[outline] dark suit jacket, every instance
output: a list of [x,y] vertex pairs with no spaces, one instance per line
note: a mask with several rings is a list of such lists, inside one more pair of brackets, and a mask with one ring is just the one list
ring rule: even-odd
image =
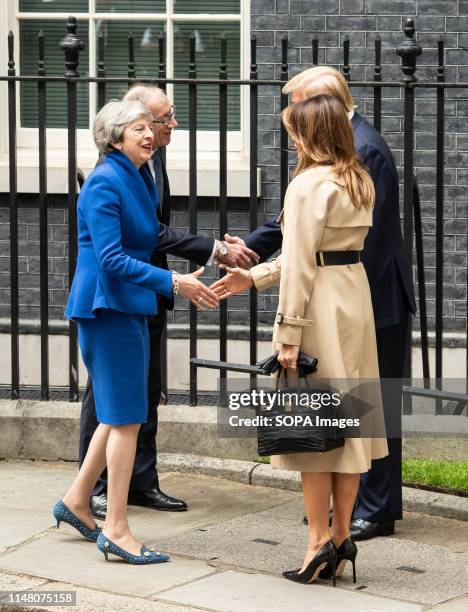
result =
[[[164,187],[164,192],[162,206],[158,208],[158,216],[160,223],[160,230],[158,246],[151,259],[152,264],[164,269],[168,269],[166,253],[186,259],[190,260],[200,265],[204,265],[211,255],[214,245],[214,239],[206,236],[199,236],[179,231],[169,227],[170,217],[170,187],[166,170],[164,164],[162,164]],[[174,306],[173,298],[169,299],[163,296],[158,296],[158,306],[168,310],[172,310]],[[153,156],[159,155],[159,151],[156,151]]]
[[[380,133],[355,111],[351,121],[354,132],[356,149],[373,180],[376,193],[376,198],[373,216],[373,225],[367,236],[362,257],[369,281],[377,330],[399,323],[410,312],[415,313],[416,309],[411,271],[405,250],[401,231],[399,201],[399,183],[395,162],[388,146]],[[269,221],[244,238],[247,246],[258,253],[262,262],[281,248],[282,236],[280,226],[276,221]]]
[[[159,239],[157,247],[151,258],[151,264],[160,268],[167,270],[168,266],[166,254],[168,254],[192,261],[200,265],[204,265],[210,257],[214,246],[214,238],[206,236],[199,236],[179,231],[169,227],[170,217],[170,188],[167,173],[163,163],[164,195],[162,205],[158,207],[159,233]],[[173,298],[168,298],[158,294],[158,313],[162,308],[172,310],[174,306]],[[101,155],[96,165],[100,165],[105,160],[106,156]],[[157,150],[152,157],[160,154]]]

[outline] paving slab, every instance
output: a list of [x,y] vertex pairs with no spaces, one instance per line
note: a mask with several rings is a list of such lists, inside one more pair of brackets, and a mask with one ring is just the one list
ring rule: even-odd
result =
[[442,517],[430,516],[426,514],[414,512],[404,512],[404,520],[396,522],[396,533],[394,537],[421,543],[432,544],[444,547],[454,552],[461,552],[468,553],[468,522],[451,519]]
[[0,572],[0,591],[15,590],[13,591],[32,589],[40,589],[42,584],[43,586],[49,582],[45,579]]
[[[468,554],[455,552],[443,547],[406,540],[402,538],[379,538],[358,544],[357,575],[360,587],[366,591],[390,597],[398,597],[423,604],[435,604],[465,593],[468,582]],[[237,568],[249,568],[255,571],[279,573],[285,569],[293,569],[300,566],[307,543],[307,530],[295,521],[278,517],[268,521],[265,513],[255,513],[212,526],[202,531],[196,530],[171,538],[163,539],[160,543],[164,548],[177,554],[186,554],[199,558],[209,559],[216,564],[233,566]],[[341,587],[353,588],[349,566],[340,582]]]
[[53,521],[51,509],[58,498],[62,496],[72,481],[77,471],[77,464],[73,463],[59,462],[55,463],[24,461],[5,461],[0,463],[0,478],[2,494],[0,500],[0,524],[8,525],[8,529],[0,529],[0,552],[27,540],[50,527]]
[[426,609],[425,612],[466,612],[468,609],[468,596],[455,599],[443,603],[437,606]]
[[183,533],[190,529],[201,528],[230,519],[273,507],[297,498],[297,493],[289,491],[264,489],[259,487],[253,487],[235,482],[203,476],[187,475],[175,473],[166,473],[160,476],[160,483],[162,490],[177,498],[186,500],[189,506],[189,512],[157,512],[146,508],[129,506],[129,519],[137,536],[158,544],[162,537]]
[[[74,591],[76,594],[76,604],[72,606],[55,606],[43,604],[34,608],[53,612],[84,612],[108,610],[114,612],[200,612],[201,608],[194,608],[190,606],[180,605],[137,597],[129,597],[112,593],[74,586],[63,582],[54,582],[46,581],[43,585],[35,588],[33,585],[19,587],[9,590],[23,590],[30,589],[36,591],[56,592],[59,591]],[[2,575],[0,575],[0,585],[1,583]],[[1,587],[6,589],[9,587]]]
[[0,569],[69,583],[95,589],[140,597],[151,597],[159,591],[211,574],[216,570],[203,561],[188,559],[175,559],[168,563],[144,566],[132,566],[114,557],[110,557],[111,561],[107,562],[94,544],[63,532],[56,532],[31,541],[14,551],[4,554],[0,559]]
[[404,602],[379,598],[355,591],[351,594],[341,589],[317,584],[309,585],[300,585],[272,576],[257,574],[251,574],[235,571],[226,571],[184,586],[172,589],[161,596],[167,601],[182,603],[205,607],[221,612],[285,612],[322,612],[327,609],[336,612],[415,612],[421,612],[422,607]]

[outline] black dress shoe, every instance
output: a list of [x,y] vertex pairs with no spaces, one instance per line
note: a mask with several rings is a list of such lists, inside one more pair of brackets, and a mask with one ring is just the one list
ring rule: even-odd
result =
[[98,519],[105,520],[106,516],[107,508],[107,495],[104,493],[99,495],[91,496],[90,501],[90,505],[91,513],[93,517]]
[[380,536],[387,536],[395,534],[395,522],[393,521],[376,523],[367,521],[363,519],[352,519],[350,527],[351,538],[356,541],[368,540]]
[[167,495],[160,490],[156,488],[149,491],[130,491],[128,498],[128,504],[130,505],[141,506],[163,511],[186,511],[188,508],[186,502]]

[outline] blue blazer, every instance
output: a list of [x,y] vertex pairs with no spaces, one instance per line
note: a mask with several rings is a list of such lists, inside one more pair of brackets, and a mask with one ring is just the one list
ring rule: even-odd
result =
[[65,314],[68,319],[93,318],[97,309],[110,309],[131,314],[146,315],[157,313],[156,293],[170,298],[172,294],[172,273],[149,264],[151,256],[158,243],[159,223],[156,211],[158,200],[155,184],[146,165],[139,170],[134,165],[123,153],[116,151],[106,156],[105,160],[92,172],[86,181],[78,199],[78,261]]
[[[368,277],[371,292],[376,328],[380,329],[397,324],[410,312],[415,314],[416,308],[411,270],[409,265],[401,232],[399,200],[399,182],[395,163],[389,147],[380,133],[355,111],[351,121],[354,132],[356,150],[367,169],[374,183],[376,194],[375,206],[373,213],[373,226],[369,231],[364,247],[362,258]],[[244,238],[247,246],[259,254],[262,261],[268,258],[281,248],[282,238],[280,224],[275,221],[269,221]]]

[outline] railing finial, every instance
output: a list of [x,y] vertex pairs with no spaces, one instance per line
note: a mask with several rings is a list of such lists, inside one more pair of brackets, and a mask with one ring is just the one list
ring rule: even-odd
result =
[[14,35],[12,31],[10,31],[8,35],[8,75],[10,76],[14,76],[15,74],[14,47]]
[[422,53],[422,49],[418,42],[414,39],[415,33],[414,23],[412,19],[407,19],[404,28],[406,38],[397,49],[396,53],[401,57],[403,77],[403,82],[408,83],[415,82],[417,79],[415,75],[416,69],[416,57]]
[[65,65],[66,69],[65,74],[66,77],[79,77],[79,73],[78,69],[79,63],[79,54],[84,48],[84,44],[80,37],[76,34],[77,26],[77,19],[73,16],[69,16],[67,22],[67,33],[58,46],[64,51],[65,57]]

